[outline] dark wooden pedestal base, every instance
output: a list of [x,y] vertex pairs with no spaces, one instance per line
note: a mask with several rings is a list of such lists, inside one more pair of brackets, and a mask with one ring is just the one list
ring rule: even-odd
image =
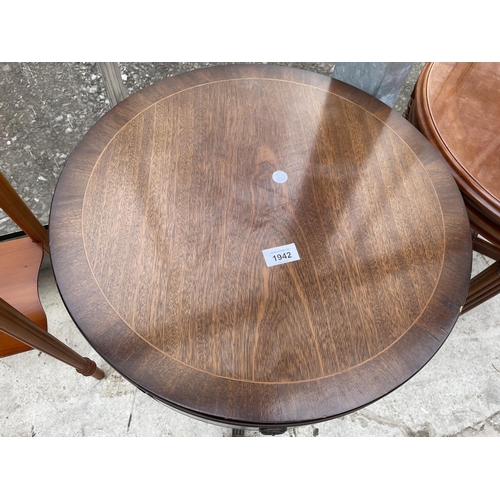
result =
[[[270,436],[274,436],[284,434],[287,430],[288,429],[284,427],[282,428],[260,428],[259,431],[262,435]],[[232,431],[232,437],[243,437],[245,436],[244,431],[243,429],[239,429],[233,428]]]

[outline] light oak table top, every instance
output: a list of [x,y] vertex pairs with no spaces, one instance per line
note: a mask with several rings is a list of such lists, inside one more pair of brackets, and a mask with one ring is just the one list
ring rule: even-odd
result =
[[185,413],[215,423],[245,427],[280,427],[323,421],[354,411],[388,394],[418,372],[440,348],[456,321],[468,291],[472,253],[468,220],[459,190],[439,154],[416,129],[386,106],[361,91],[327,77],[296,69],[263,65],[234,65],[201,69],[164,80],[129,97],[104,116],[83,138],[64,168],[55,193],[50,220],[50,243],[55,277],[66,306],[79,328],[98,353],[128,380],[157,399]]

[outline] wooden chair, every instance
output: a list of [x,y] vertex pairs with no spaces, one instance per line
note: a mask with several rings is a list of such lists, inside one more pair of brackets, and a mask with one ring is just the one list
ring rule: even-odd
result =
[[47,319],[38,296],[38,276],[43,257],[44,251],[49,255],[49,246],[48,233],[0,171],[0,207],[28,236],[9,240],[0,243],[0,357],[16,354],[35,348],[73,367],[84,376],[92,376],[97,379],[102,379],[104,374],[91,359],[81,356],[47,332]]

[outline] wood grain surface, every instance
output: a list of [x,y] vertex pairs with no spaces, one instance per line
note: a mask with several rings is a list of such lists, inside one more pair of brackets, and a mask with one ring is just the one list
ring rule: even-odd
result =
[[[47,329],[47,319],[38,295],[38,276],[43,256],[43,248],[41,243],[33,242],[28,236],[0,243],[0,297],[27,317],[42,329]],[[30,350],[31,347],[0,331],[0,357],[7,356]]]
[[[129,97],[105,116],[84,137],[68,161],[57,186],[50,218],[50,247],[56,279],[70,314],[95,349],[129,380],[158,399],[188,413],[210,421],[247,426],[296,425],[333,418],[366,405],[387,394],[413,376],[439,349],[456,321],[467,293],[471,262],[470,230],[461,196],[438,152],[407,122],[378,101],[352,87],[314,73],[274,66],[233,65],[193,71],[162,81]],[[262,250],[295,243],[300,259],[268,268]],[[289,180],[279,184],[271,178],[275,171],[285,171]]]
[[41,243],[45,252],[49,253],[48,233],[23,200],[10,184],[1,171],[0,173],[0,206],[12,220],[16,224],[35,242]]
[[454,176],[462,191],[472,203],[498,224],[500,218],[500,62],[478,63],[429,63],[424,67],[415,91],[415,117],[422,132],[441,152],[451,166]]

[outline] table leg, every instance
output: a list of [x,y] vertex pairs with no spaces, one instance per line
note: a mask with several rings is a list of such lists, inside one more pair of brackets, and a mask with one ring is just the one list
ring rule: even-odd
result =
[[473,250],[494,260],[500,260],[500,248],[485,240],[474,237],[473,240]]
[[[263,435],[273,436],[282,434],[286,432],[288,428],[261,428],[260,427],[259,432]],[[232,437],[243,437],[245,436],[244,431],[243,429],[239,429],[233,428],[232,431]]]
[[123,83],[118,63],[114,62],[99,62],[98,66],[103,78],[104,85],[108,96],[112,106],[116,106],[120,102],[128,97],[128,92]]
[[465,304],[462,310],[462,315],[475,307],[492,298],[500,292],[500,261],[497,261],[472,279],[470,284],[469,291]]
[[94,361],[80,355],[41,328],[1,298],[0,301],[0,330],[22,342],[51,356],[75,368],[77,372],[85,376],[91,376],[97,379],[101,379],[105,376],[103,371],[97,367]]
[[282,434],[286,432],[288,428],[260,428],[259,430],[261,434],[273,436]]

